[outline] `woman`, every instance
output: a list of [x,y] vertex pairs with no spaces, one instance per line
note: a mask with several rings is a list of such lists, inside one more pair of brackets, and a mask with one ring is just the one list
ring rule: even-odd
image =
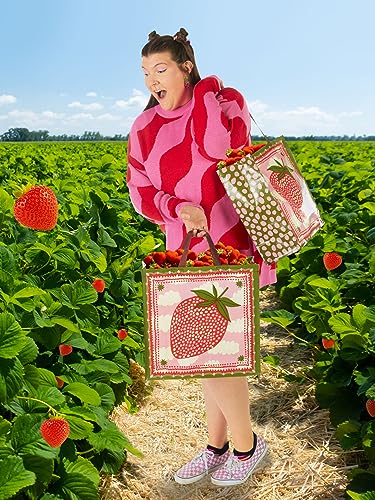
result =
[[[233,206],[216,172],[216,163],[224,157],[227,148],[239,148],[249,144],[250,118],[245,99],[237,90],[223,87],[222,82],[214,75],[201,80],[195,61],[194,52],[187,38],[187,32],[182,28],[173,36],[161,36],[154,32],[149,35],[149,41],[142,50],[142,66],[146,86],[152,95],[143,113],[136,118],[129,135],[127,180],[131,198],[136,210],[149,220],[159,225],[166,234],[166,249],[180,248],[187,232],[193,230],[196,237],[192,239],[191,249],[198,252],[207,250],[207,242],[202,236],[207,229],[215,242],[221,241],[226,245],[231,245],[247,255],[253,255],[260,269],[260,287],[276,282],[275,266],[268,266],[261,258]],[[175,473],[175,480],[181,484],[192,483],[212,473],[211,480],[215,485],[229,486],[244,483],[266,453],[267,446],[264,440],[253,433],[250,419],[248,386],[246,377],[202,379],[208,428],[208,446]],[[231,432],[234,448],[231,454],[227,435],[228,427]]]

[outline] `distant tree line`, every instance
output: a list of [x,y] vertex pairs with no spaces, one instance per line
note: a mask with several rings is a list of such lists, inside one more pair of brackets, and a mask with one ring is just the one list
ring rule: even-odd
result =
[[[29,131],[27,128],[11,128],[0,136],[0,142],[18,142],[49,141],[53,142],[58,141],[125,141],[128,139],[128,135],[115,134],[114,136],[103,136],[98,132],[86,131],[81,135],[68,134],[54,135],[50,135],[48,130]],[[320,136],[311,135],[307,136],[285,136],[285,139],[291,141],[375,141],[375,135],[349,136],[348,135],[338,136],[331,135],[329,136]],[[253,141],[260,141],[265,140],[263,136],[255,135],[251,137]],[[269,139],[273,139],[276,137],[268,136]]]
[[27,128],[11,128],[0,136],[0,142],[19,142],[50,141],[52,142],[59,141],[127,141],[128,135],[117,134],[113,136],[103,136],[98,132],[86,131],[81,135],[70,134],[50,135],[48,130],[29,131]]

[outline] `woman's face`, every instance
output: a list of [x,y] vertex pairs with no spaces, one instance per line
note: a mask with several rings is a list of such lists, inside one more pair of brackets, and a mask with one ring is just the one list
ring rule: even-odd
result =
[[193,90],[191,85],[186,88],[184,79],[191,70],[193,65],[190,60],[183,64],[186,68],[186,72],[182,71],[179,67],[176,62],[172,60],[169,52],[162,52],[149,55],[146,57],[142,57],[142,69],[144,73],[145,83],[149,91],[158,101],[162,109],[167,110],[173,110],[187,103],[192,98]]

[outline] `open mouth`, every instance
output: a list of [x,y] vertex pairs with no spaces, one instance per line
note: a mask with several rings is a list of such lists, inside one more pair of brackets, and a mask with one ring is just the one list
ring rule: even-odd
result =
[[163,99],[165,97],[166,93],[166,91],[164,90],[160,90],[155,92],[158,97],[159,100]]

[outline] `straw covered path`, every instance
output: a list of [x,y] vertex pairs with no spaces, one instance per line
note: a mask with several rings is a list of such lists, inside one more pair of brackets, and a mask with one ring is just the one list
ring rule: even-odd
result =
[[[314,399],[314,385],[308,382],[304,384],[288,383],[278,375],[278,370],[262,362],[262,372],[259,378],[249,378],[249,389],[251,397],[251,412],[254,430],[265,438],[269,445],[269,452],[259,468],[245,484],[237,487],[221,488],[212,485],[208,478],[194,484],[182,486],[175,483],[173,477],[175,470],[189,459],[207,442],[204,406],[200,380],[173,380],[154,382],[152,394],[148,397],[138,413],[131,415],[122,407],[116,409],[113,419],[129,438],[146,456],[141,460],[129,454],[128,459],[117,476],[105,478],[102,484],[101,493],[103,499],[136,500],[142,499],[159,500],[261,500],[325,500],[342,498],[347,482],[346,474],[350,468],[355,467],[356,455],[344,452],[334,438],[327,411],[319,409]],[[311,350],[294,343],[283,330],[273,325],[261,323],[261,356],[274,355],[280,357],[280,366],[295,374],[300,368],[311,364]],[[274,290],[270,287],[261,293],[261,310],[276,308]]]

